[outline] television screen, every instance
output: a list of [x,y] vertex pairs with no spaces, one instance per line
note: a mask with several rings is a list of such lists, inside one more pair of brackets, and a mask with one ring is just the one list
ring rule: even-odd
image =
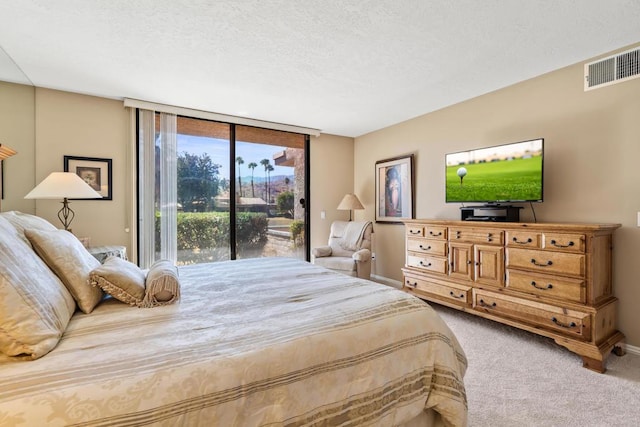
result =
[[464,151],[446,155],[446,202],[450,203],[477,202],[489,203],[543,201],[543,152],[544,138],[532,140]]

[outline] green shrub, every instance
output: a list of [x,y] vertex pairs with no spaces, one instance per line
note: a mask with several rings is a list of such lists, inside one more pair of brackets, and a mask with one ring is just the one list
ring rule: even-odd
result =
[[[230,229],[229,214],[225,212],[177,212],[177,250],[201,250],[220,247],[229,247]],[[240,212],[236,214],[237,223],[236,234],[237,247],[245,249],[263,247],[267,241],[267,233],[268,221],[266,213]],[[155,224],[156,236],[156,251],[160,251],[160,215],[157,211]]]
[[304,242],[304,221],[298,220],[293,220],[290,225],[290,230],[291,238],[296,246],[301,246]]

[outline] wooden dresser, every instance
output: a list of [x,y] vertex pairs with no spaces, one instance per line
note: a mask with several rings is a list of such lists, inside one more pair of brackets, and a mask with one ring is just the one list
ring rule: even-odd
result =
[[576,224],[512,223],[430,220],[410,220],[405,222],[406,236],[406,264],[403,270],[403,289],[418,297],[548,337],[582,357],[584,366],[599,372],[605,372],[604,362],[611,351],[621,354],[623,350],[619,345],[625,337],[616,327],[616,299],[613,295],[612,278],[612,244],[613,234],[620,224]]

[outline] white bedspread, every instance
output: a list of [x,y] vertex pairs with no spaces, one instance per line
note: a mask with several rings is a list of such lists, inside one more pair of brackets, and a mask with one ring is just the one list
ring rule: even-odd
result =
[[265,258],[181,267],[180,274],[182,299],[178,304],[147,309],[131,307],[113,300],[103,301],[92,314],[75,313],[59,345],[49,354],[35,361],[17,361],[0,355],[0,426],[59,426],[66,425],[111,426],[165,425],[171,426],[296,426],[300,425],[391,426],[405,422],[431,406],[451,425],[466,425],[466,397],[462,379],[467,363],[463,352],[449,328],[426,303],[397,290],[291,259]]

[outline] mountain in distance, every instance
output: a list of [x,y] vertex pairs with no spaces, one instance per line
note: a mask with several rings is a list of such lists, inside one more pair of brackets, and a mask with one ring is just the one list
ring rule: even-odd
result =
[[[294,175],[272,175],[270,178],[271,185],[272,184],[285,180],[285,178],[289,178],[290,182],[293,183],[294,179]],[[253,178],[254,185],[258,183],[264,184],[265,180],[266,182],[268,178],[263,175],[265,174],[259,175],[256,173]],[[242,176],[241,179],[243,186],[248,183],[250,186],[251,180],[251,174],[246,176]]]

